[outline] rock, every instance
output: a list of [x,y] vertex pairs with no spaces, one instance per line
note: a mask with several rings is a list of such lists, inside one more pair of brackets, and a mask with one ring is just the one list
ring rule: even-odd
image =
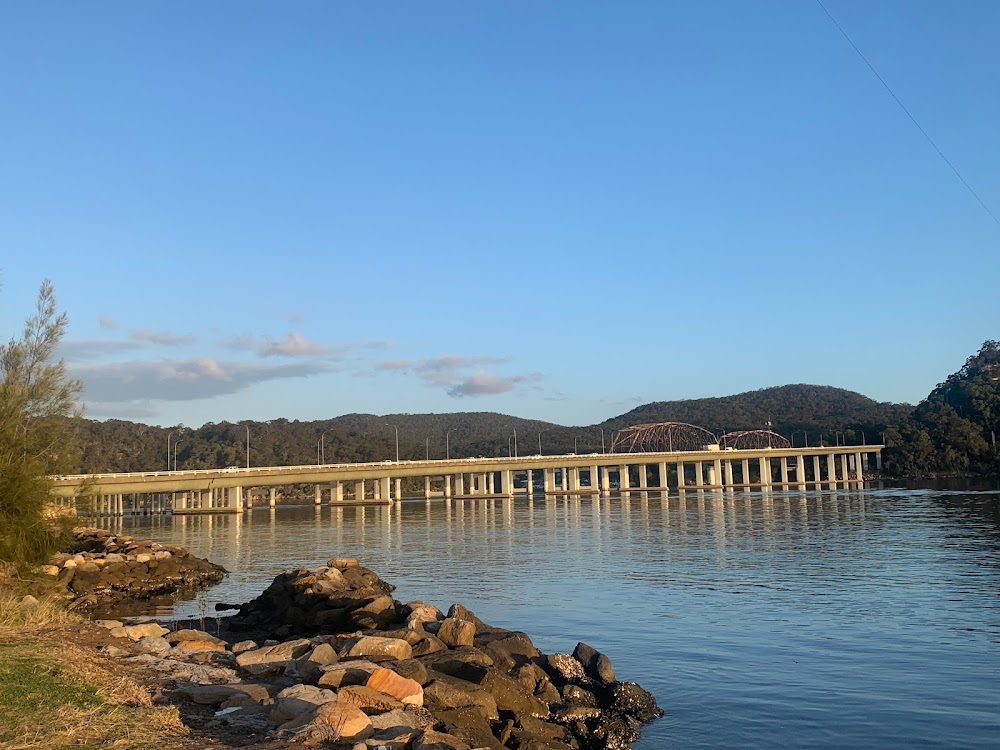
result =
[[329,560],[327,564],[328,567],[337,569],[341,571],[347,568],[359,566],[359,561],[354,558],[334,558]]
[[127,637],[134,641],[138,641],[141,638],[148,636],[163,636],[170,632],[167,629],[154,622],[124,626],[124,630]]
[[413,750],[472,750],[470,745],[464,742],[460,739],[451,735],[431,730],[425,730],[423,734],[413,742],[412,746]]
[[335,730],[341,740],[354,740],[365,739],[373,734],[373,730],[370,719],[356,706],[338,700],[337,702],[327,703],[318,707],[310,723],[329,726]]
[[407,660],[402,660],[383,662],[382,666],[391,669],[401,676],[414,681],[421,686],[426,685],[430,678],[427,669],[421,661],[417,659],[409,659]]
[[442,621],[438,630],[437,636],[443,643],[452,648],[462,646],[473,646],[476,630],[475,623],[450,616]]
[[490,693],[481,687],[462,680],[444,675],[437,675],[424,688],[424,704],[444,708],[459,708],[467,706],[482,706],[487,712],[487,716],[491,721],[499,718],[496,701]]
[[236,662],[240,669],[251,675],[258,676],[281,673],[285,669],[289,661],[302,655],[310,649],[311,645],[307,639],[298,639],[241,653],[236,658]]
[[503,745],[493,734],[490,722],[486,715],[486,711],[481,707],[471,706],[460,708],[439,710],[436,714],[439,723],[436,727],[476,748],[487,748],[491,750],[504,750]]
[[231,651],[235,656],[245,652],[254,650],[258,648],[258,644],[251,640],[245,640],[233,644]]
[[229,685],[194,685],[178,689],[176,693],[195,703],[205,705],[216,705],[224,702],[236,695],[245,695],[245,693]]
[[638,684],[631,682],[615,682],[610,688],[606,697],[606,707],[614,713],[631,717],[641,722],[646,722],[662,716],[664,712],[657,704],[652,694],[642,688]]
[[417,706],[423,706],[423,690],[420,683],[402,676],[390,669],[380,668],[373,672],[366,683],[367,687],[378,691],[394,698],[402,703]]
[[585,675],[583,665],[570,655],[559,653],[551,654],[546,657],[546,664],[547,670],[557,684],[564,684],[568,682],[578,681],[583,679]]
[[477,633],[475,645],[491,656],[498,669],[507,672],[516,667],[538,658],[540,654],[526,634],[518,631],[503,631],[496,630],[486,633]]
[[164,638],[172,645],[176,645],[184,641],[202,641],[220,645],[224,648],[228,645],[226,641],[201,630],[187,629],[183,629],[168,633]]
[[568,684],[563,687],[561,693],[562,697],[566,703],[577,705],[596,707],[598,703],[594,693],[576,685]]
[[632,717],[606,713],[600,715],[596,720],[590,723],[590,736],[608,750],[628,750],[632,742],[636,741],[640,735],[638,723]]
[[586,674],[590,677],[606,685],[616,682],[615,674],[610,660],[607,656],[580,641],[575,648],[573,655],[582,665]]
[[42,574],[50,576],[57,576],[60,571],[60,567],[53,565],[43,565],[39,567],[39,570]]
[[289,687],[279,692],[275,697],[269,716],[271,721],[278,724],[283,724],[305,713],[312,711],[321,705],[338,700],[337,694],[333,691],[302,684]]
[[405,709],[396,709],[370,718],[377,737],[386,730],[398,728],[403,728],[411,730],[422,730],[435,724],[437,720],[435,716],[426,710],[417,711]]
[[110,630],[123,627],[123,623],[118,620],[105,619],[95,620],[95,624],[107,629]]
[[24,596],[20,599],[20,604],[27,606],[35,606],[39,604],[39,600],[33,596],[29,594]]
[[345,655],[353,657],[365,656],[370,657],[385,657],[393,659],[411,659],[413,654],[412,647],[405,640],[375,636],[361,636],[348,647]]
[[440,639],[433,635],[427,634],[416,643],[412,648],[412,652],[413,656],[422,656],[447,650],[448,648]]
[[297,672],[306,682],[315,682],[321,673],[323,667],[337,662],[339,658],[333,646],[327,643],[322,643],[294,662]]
[[321,673],[316,684],[322,687],[339,688],[350,685],[362,685],[366,683],[372,673],[379,669],[378,665],[369,661],[360,659],[356,660],[343,661],[321,668]]
[[136,641],[136,650],[141,653],[151,654],[162,657],[171,650],[171,646],[167,640],[161,637],[151,636],[145,636]]
[[340,689],[337,695],[339,701],[349,703],[357,706],[368,715],[381,713],[402,708],[402,702],[393,697],[367,686],[351,685]]

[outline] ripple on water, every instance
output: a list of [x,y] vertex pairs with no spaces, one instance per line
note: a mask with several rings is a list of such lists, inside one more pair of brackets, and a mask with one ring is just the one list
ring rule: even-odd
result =
[[[684,498],[634,492],[629,497],[407,502],[388,508],[259,508],[243,516],[142,517],[121,522],[126,531],[184,547],[234,571],[201,602],[242,602],[259,594],[282,569],[321,564],[333,556],[355,556],[397,586],[397,599],[422,598],[444,607],[459,600],[489,622],[528,631],[544,651],[570,651],[579,639],[609,653],[620,676],[638,681],[657,695],[668,716],[648,727],[636,748],[798,747],[996,747],[1000,736],[995,700],[1000,664],[1000,520],[998,494],[897,488],[859,493],[689,494]],[[156,614],[198,617],[200,603],[188,600]]]

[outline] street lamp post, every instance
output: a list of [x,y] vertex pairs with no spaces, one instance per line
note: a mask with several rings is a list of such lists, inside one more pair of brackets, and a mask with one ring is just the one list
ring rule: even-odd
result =
[[398,465],[399,461],[399,442],[398,427],[394,424],[388,423],[384,423],[388,426],[393,426],[395,433],[395,446],[396,458],[395,460]]
[[321,434],[321,438],[318,442],[318,464],[325,464],[325,435],[329,433],[333,429],[331,428],[326,430]]
[[511,446],[511,441],[512,439],[509,435],[508,440],[508,453],[509,457],[513,457],[512,447]]
[[605,443],[604,432],[603,428],[597,428],[599,429],[601,434],[601,438],[602,454],[606,453],[605,447]]
[[840,445],[840,437],[842,433],[839,431],[835,431],[835,435],[836,445],[838,448]]
[[167,441],[167,471],[170,471],[170,467],[171,449],[170,450],[171,442],[171,438],[175,431],[171,430],[168,434]]
[[573,454],[577,456],[577,446],[578,436],[574,436],[574,449]]
[[180,442],[179,440],[174,442],[173,455],[173,459],[174,471],[178,470],[177,469],[177,448]]
[[538,433],[538,451],[539,455],[542,455],[542,448],[541,435],[545,432],[550,430],[551,428],[543,430]]
[[453,429],[446,431],[446,460],[450,460],[450,446],[449,439],[451,432],[455,431],[454,427]]

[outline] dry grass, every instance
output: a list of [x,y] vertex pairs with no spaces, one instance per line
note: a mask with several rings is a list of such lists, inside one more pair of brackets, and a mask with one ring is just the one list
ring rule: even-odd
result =
[[25,593],[9,589],[0,591],[0,634],[7,630],[35,629],[64,626],[79,623],[81,618],[66,609],[66,602],[64,598],[54,595],[43,596],[34,602],[24,601]]
[[148,690],[88,648],[73,644],[70,637],[80,629],[79,619],[49,601],[26,606],[8,599],[0,600],[0,740],[3,750],[57,750],[61,748],[100,748],[118,750],[163,750],[189,746],[185,740],[187,732],[175,707],[153,707]]

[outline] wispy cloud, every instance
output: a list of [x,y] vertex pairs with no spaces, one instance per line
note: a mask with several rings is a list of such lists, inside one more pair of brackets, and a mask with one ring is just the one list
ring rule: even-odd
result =
[[[378,365],[380,370],[404,373],[412,373],[430,385],[444,388],[447,394],[453,397],[491,395],[509,392],[522,385],[541,380],[542,376],[537,373],[521,375],[500,376],[492,374],[483,369],[482,365],[506,364],[507,358],[490,356],[439,355],[435,357],[415,360],[401,359],[385,360]],[[475,368],[474,372],[467,372]]]
[[85,365],[71,368],[71,374],[85,382],[84,398],[87,402],[118,403],[151,400],[184,401],[236,393],[258,383],[280,379],[306,377],[331,371],[331,366],[321,361],[309,360],[294,363],[268,364],[222,361],[209,357],[180,360],[134,361]]
[[132,340],[141,343],[148,343],[153,345],[168,346],[179,346],[193,343],[197,340],[195,336],[191,335],[182,335],[174,334],[168,331],[148,329],[140,329],[132,331],[130,335]]
[[537,373],[526,375],[502,376],[494,376],[482,370],[478,370],[447,390],[449,396],[458,397],[500,394],[511,391],[523,384],[541,380],[541,375]]
[[101,314],[98,319],[100,327],[105,330],[117,330],[118,324],[116,320],[104,314]]

